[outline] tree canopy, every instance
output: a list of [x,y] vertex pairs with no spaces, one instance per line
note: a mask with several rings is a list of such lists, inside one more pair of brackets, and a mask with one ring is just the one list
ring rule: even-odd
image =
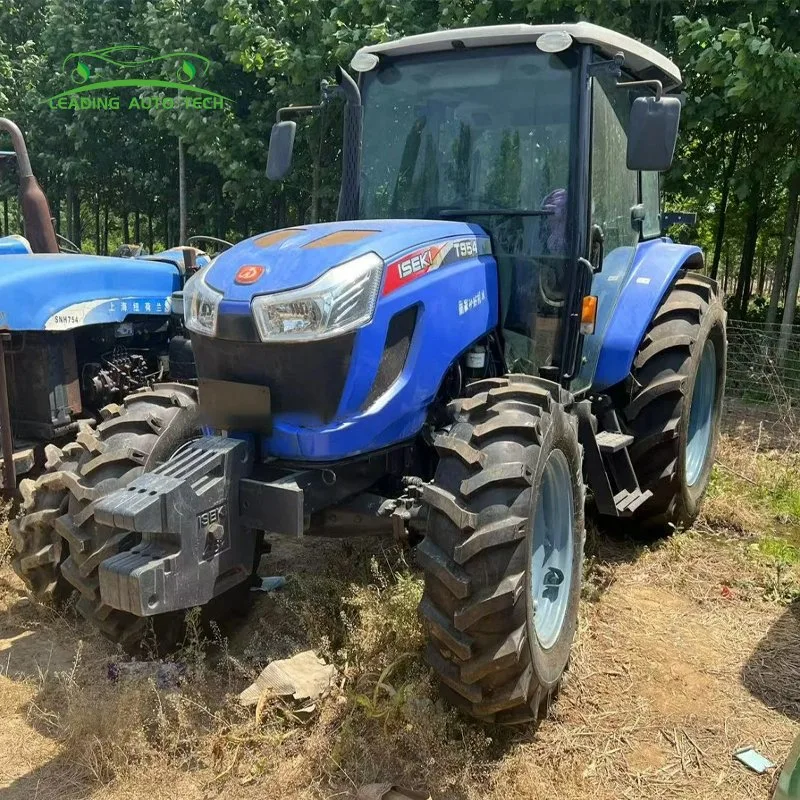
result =
[[[188,181],[189,232],[211,234],[234,240],[282,225],[333,218],[338,193],[339,123],[335,107],[299,125],[296,165],[285,185],[270,184],[264,177],[269,132],[279,106],[317,102],[320,85],[362,45],[440,28],[515,22],[592,21],[630,35],[666,53],[681,66],[685,81],[682,132],[675,166],[663,179],[667,208],[698,212],[697,228],[673,230],[675,237],[699,242],[706,250],[708,271],[723,282],[733,313],[780,320],[791,264],[800,189],[800,0],[764,0],[757,5],[721,0],[325,0],[5,0],[0,7],[0,113],[15,120],[25,131],[35,171],[49,198],[60,232],[88,251],[107,252],[122,241],[138,241],[152,248],[178,240],[178,141],[184,148]],[[231,101],[222,109],[164,108],[122,113],[53,108],[43,101],[69,87],[64,60],[70,55],[122,44],[148,48],[161,54],[198,53],[209,60],[204,82]],[[0,178],[3,232],[17,230],[14,168],[5,160]],[[183,66],[178,55],[158,62],[162,78],[169,79]],[[100,77],[113,71],[102,64],[91,66]],[[513,141],[506,147],[509,164],[514,162]],[[131,96],[147,96],[147,90],[130,89]]]

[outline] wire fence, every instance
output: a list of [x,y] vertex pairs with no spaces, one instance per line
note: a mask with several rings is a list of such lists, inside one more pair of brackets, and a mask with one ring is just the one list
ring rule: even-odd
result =
[[781,325],[735,320],[728,320],[728,335],[727,382],[725,404],[725,426],[728,431],[738,436],[750,438],[758,437],[768,446],[800,450],[800,326],[795,326],[781,347]]

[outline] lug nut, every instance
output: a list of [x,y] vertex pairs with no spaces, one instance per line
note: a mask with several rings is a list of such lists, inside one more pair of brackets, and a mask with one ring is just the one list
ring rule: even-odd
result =
[[212,523],[208,528],[208,532],[210,536],[214,539],[218,541],[222,540],[224,538],[225,532],[224,526],[219,523]]

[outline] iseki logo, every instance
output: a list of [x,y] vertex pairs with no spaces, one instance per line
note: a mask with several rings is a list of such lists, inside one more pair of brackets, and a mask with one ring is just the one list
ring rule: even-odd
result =
[[398,268],[399,274],[401,279],[406,278],[415,273],[423,272],[430,267],[433,257],[434,248],[431,248],[416,254],[398,264]]

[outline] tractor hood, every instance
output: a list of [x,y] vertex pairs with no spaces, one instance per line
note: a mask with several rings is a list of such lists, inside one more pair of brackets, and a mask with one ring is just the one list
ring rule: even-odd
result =
[[[205,272],[205,280],[208,285],[224,294],[226,300],[250,303],[252,296],[279,292],[304,286],[312,282],[333,267],[369,252],[374,252],[387,263],[395,256],[411,249],[437,240],[464,237],[487,236],[479,226],[462,222],[402,219],[404,220],[353,221],[317,224],[284,229],[256,236],[240,243],[218,256]],[[263,269],[256,281],[236,281],[240,270],[251,265]]]
[[131,315],[169,315],[171,306],[171,294],[181,288],[181,277],[178,268],[172,264],[128,258],[118,258],[75,254],[10,254],[0,257],[0,327],[12,330],[66,330],[93,324],[121,322]]

